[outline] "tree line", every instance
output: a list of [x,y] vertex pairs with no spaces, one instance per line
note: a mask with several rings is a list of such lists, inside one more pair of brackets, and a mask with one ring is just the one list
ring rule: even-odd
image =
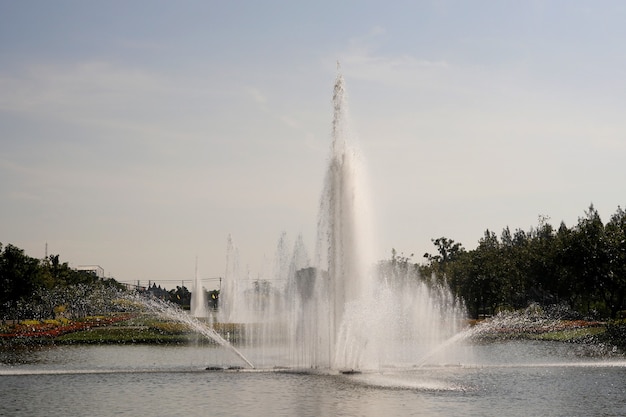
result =
[[[620,206],[605,225],[592,204],[575,226],[569,228],[562,222],[556,230],[545,216],[540,216],[538,225],[528,231],[517,229],[512,232],[509,227],[504,228],[499,237],[492,231],[486,229],[475,250],[465,250],[461,244],[444,237],[431,240],[438,251],[434,254],[425,253],[425,263],[415,265],[422,277],[449,285],[452,292],[464,302],[471,317],[495,314],[501,310],[525,308],[532,303],[543,305],[559,305],[586,317],[605,318],[616,318],[625,307],[626,285],[626,213]],[[397,261],[408,262],[408,258],[394,255]]]
[[[466,250],[463,245],[445,237],[432,240],[437,252],[424,254],[424,263],[412,263],[411,258],[392,252],[392,260],[380,263],[395,275],[409,269],[417,271],[422,278],[434,284],[448,285],[455,296],[465,304],[471,317],[476,318],[495,314],[502,310],[525,308],[531,304],[566,306],[568,310],[587,317],[602,318],[617,318],[626,307],[626,213],[620,206],[605,225],[597,211],[592,204],[575,226],[569,228],[562,222],[556,230],[545,216],[540,216],[538,225],[528,231],[506,227],[499,236],[487,229],[474,250]],[[59,260],[59,255],[52,255],[41,260],[27,256],[23,250],[10,244],[4,246],[0,243],[0,319],[47,318],[56,314],[54,309],[63,305],[71,316],[87,315],[101,307],[105,289],[119,289],[121,285],[112,279],[102,280],[90,272],[75,270]],[[158,297],[188,307],[191,293],[184,286],[169,291],[154,286],[148,290]],[[210,307],[218,308],[219,290],[207,293]]]
[[19,320],[27,318],[44,319],[60,314],[66,314],[73,317],[85,316],[101,312],[106,298],[104,292],[110,289],[118,289],[120,284],[113,279],[101,280],[93,272],[75,270],[69,266],[67,262],[61,262],[58,255],[50,255],[42,260],[25,255],[24,250],[10,244],[3,246],[0,242],[0,318],[3,322],[8,319],[13,320]]
[[[154,283],[145,290],[139,290],[140,293],[145,292],[153,297],[179,305],[183,310],[189,310],[191,304],[192,292],[185,286],[176,286],[176,288],[169,291]],[[218,308],[220,290],[213,290],[209,291],[204,288],[202,288],[208,309],[215,310]]]
[[[60,314],[69,318],[74,318],[100,314],[116,308],[112,303],[118,296],[117,292],[125,287],[112,278],[101,279],[89,271],[72,269],[67,262],[61,262],[59,255],[51,255],[41,259],[33,258],[25,254],[24,250],[10,244],[3,246],[0,242],[0,320],[44,319],[53,318]],[[189,309],[191,292],[184,286],[168,291],[155,284],[141,291],[151,296],[180,305],[184,309]],[[219,298],[219,290],[209,291],[204,290],[207,302],[209,308],[216,309]]]

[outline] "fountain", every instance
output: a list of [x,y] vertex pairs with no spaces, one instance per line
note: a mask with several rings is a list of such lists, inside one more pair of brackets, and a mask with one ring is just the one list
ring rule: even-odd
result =
[[[562,415],[626,415],[624,395],[626,361],[623,354],[603,344],[559,343],[517,339],[517,334],[548,328],[559,329],[561,319],[532,306],[525,312],[504,313],[471,328],[463,327],[463,308],[442,283],[420,277],[404,256],[375,263],[369,251],[370,233],[360,162],[347,126],[343,78],[339,75],[335,84],[332,146],[321,199],[314,256],[310,258],[301,235],[291,244],[285,233],[279,237],[274,263],[258,276],[240,267],[239,253],[232,237],[228,237],[227,262],[217,323],[203,321],[195,300],[192,314],[158,298],[110,288],[80,292],[80,297],[101,309],[107,300],[112,301],[111,312],[135,309],[183,323],[218,347],[208,349],[205,343],[178,345],[77,345],[0,347],[0,391],[6,394],[0,402],[0,415],[172,415],[181,413],[181,406],[195,414],[225,411],[231,415],[396,415],[542,415],[548,413]],[[480,343],[472,344],[472,357],[462,357],[463,363],[453,363],[445,356],[477,336]],[[254,371],[223,365],[234,359]],[[203,293],[196,266],[195,293]],[[206,367],[209,354],[217,365]],[[70,300],[63,295],[52,306]]]
[[444,285],[421,280],[411,265],[397,266],[394,260],[376,265],[371,255],[371,225],[367,214],[371,205],[367,202],[362,162],[356,149],[349,124],[343,76],[339,73],[334,84],[333,101],[332,144],[321,198],[314,261],[309,260],[302,238],[298,236],[290,257],[285,233],[280,238],[273,268],[269,275],[255,280],[240,270],[238,252],[230,235],[228,239],[226,274],[221,294],[220,321],[239,324],[243,330],[242,340],[236,341],[256,365],[340,370],[377,369],[387,366],[410,366],[421,362],[425,354],[431,361],[438,356],[433,354],[461,329],[464,316],[462,307]]
[[209,314],[208,313],[208,309],[206,295],[199,276],[198,271],[198,262],[196,257],[195,275],[193,288],[191,296],[190,306],[190,310],[193,317],[202,318],[207,318]]

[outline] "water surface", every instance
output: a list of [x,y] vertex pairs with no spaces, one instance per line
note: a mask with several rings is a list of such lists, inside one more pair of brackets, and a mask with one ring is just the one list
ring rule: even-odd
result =
[[332,372],[287,372],[270,369],[235,372],[213,372],[204,370],[209,365],[233,360],[220,349],[189,346],[64,346],[0,352],[0,415],[15,416],[160,416],[183,415],[240,416],[412,416],[591,416],[626,416],[626,361],[620,357],[598,357],[576,345],[540,342],[508,342],[474,346],[471,362],[414,368],[385,369],[353,375],[343,375]]

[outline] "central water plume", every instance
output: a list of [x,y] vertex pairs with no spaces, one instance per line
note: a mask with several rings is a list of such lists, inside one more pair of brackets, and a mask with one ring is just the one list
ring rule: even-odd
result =
[[[367,259],[367,240],[364,233],[369,226],[360,216],[367,211],[367,206],[363,199],[365,192],[359,181],[362,177],[361,166],[351,140],[351,131],[349,122],[343,76],[339,74],[334,85],[331,153],[321,198],[318,225],[315,291],[316,314],[311,318],[317,323],[318,331],[314,336],[316,340],[306,342],[317,346],[315,352],[315,365],[339,368],[355,365],[343,347],[347,348],[352,337],[359,338],[357,334],[347,332],[347,326],[356,324],[355,307],[362,305],[368,295],[369,281],[368,266],[372,259]],[[351,330],[355,330],[356,326],[351,326]]]
[[284,233],[279,242],[273,272],[254,280],[240,271],[237,250],[230,236],[228,242],[227,269],[221,299],[220,320],[239,323],[243,331],[241,340],[234,341],[249,351],[246,355],[258,355],[252,360],[257,364],[303,368],[344,369],[378,369],[384,366],[402,366],[420,363],[423,355],[433,358],[433,351],[461,329],[464,310],[442,282],[418,277],[416,266],[394,256],[390,261],[375,262],[372,256],[372,227],[363,166],[350,128],[343,75],[339,74],[334,84],[333,97],[332,141],[320,204],[314,260],[310,262],[301,237],[297,238],[291,257],[285,254],[288,245]]

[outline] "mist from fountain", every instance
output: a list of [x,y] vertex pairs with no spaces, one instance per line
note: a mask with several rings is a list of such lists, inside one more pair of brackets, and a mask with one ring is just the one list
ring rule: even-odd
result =
[[227,244],[227,267],[220,299],[220,321],[241,324],[245,334],[239,344],[255,354],[254,364],[324,369],[379,369],[386,366],[403,366],[419,363],[424,354],[431,359],[441,356],[431,354],[439,346],[459,332],[463,325],[464,309],[451,294],[444,283],[420,279],[415,268],[408,264],[399,264],[396,259],[376,264],[372,254],[372,225],[363,164],[354,145],[354,136],[350,127],[343,75],[339,74],[334,84],[333,99],[332,144],[320,202],[314,258],[310,261],[302,237],[297,238],[290,255],[286,233],[279,238],[274,265],[265,276],[254,279],[240,269],[238,252],[230,235]]

